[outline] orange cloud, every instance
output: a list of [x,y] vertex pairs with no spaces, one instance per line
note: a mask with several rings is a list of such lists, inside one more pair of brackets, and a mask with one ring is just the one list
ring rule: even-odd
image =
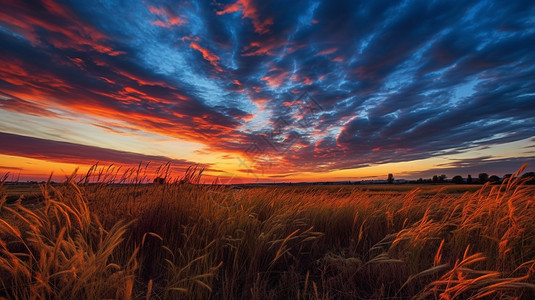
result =
[[267,84],[275,88],[278,88],[283,84],[287,77],[288,73],[289,72],[282,72],[282,73],[272,76],[265,76],[260,80],[267,81]]
[[252,99],[252,101],[256,104],[260,105],[261,106],[267,102],[269,100],[266,98],[255,98],[257,99]]
[[197,43],[192,41],[191,43],[190,41],[190,47],[200,52],[205,60],[206,60],[215,67],[218,72],[222,72],[223,71],[219,65],[220,58],[218,56],[207,49],[201,46]]

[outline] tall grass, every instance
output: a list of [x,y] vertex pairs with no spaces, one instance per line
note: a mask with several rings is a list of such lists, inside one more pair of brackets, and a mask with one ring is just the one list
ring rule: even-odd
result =
[[476,192],[453,194],[438,190],[433,194],[416,189],[408,192],[376,193],[349,186],[329,187],[264,187],[236,189],[227,186],[199,185],[202,169],[190,168],[183,177],[172,179],[164,165],[158,176],[166,179],[167,184],[148,184],[142,166],[122,173],[117,167],[94,168],[77,182],[74,173],[63,185],[41,184],[42,198],[37,202],[26,202],[22,199],[13,204],[6,204],[5,186],[0,186],[0,296],[12,299],[105,299],[177,299],[363,299],[398,298],[433,299],[526,298],[535,297],[535,192],[518,178],[521,170],[500,186],[486,185]]

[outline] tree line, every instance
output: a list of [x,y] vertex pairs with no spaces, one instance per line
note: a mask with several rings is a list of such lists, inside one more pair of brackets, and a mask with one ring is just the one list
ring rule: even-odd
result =
[[[427,179],[419,178],[415,183],[430,183],[434,184],[443,183],[466,184],[483,184],[489,182],[492,184],[498,184],[502,182],[507,178],[511,177],[513,174],[506,174],[501,177],[494,175],[490,175],[487,173],[479,173],[477,177],[473,178],[469,173],[465,179],[460,175],[455,175],[449,180],[445,174],[439,175],[435,175],[431,178]],[[535,172],[527,172],[519,177],[524,180],[526,184],[535,184]],[[389,179],[391,179],[390,174],[389,175]],[[391,180],[388,181],[391,182]]]

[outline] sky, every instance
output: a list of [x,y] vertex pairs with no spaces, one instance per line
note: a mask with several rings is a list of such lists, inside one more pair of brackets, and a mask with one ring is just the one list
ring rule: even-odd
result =
[[385,179],[390,172],[397,178],[426,178],[437,174],[475,176],[481,172],[499,175],[515,172],[523,163],[530,163],[526,172],[535,168],[535,6],[532,1],[335,1],[331,0],[267,1],[254,0],[122,1],[0,1],[0,172],[21,180],[42,180],[52,173],[59,179],[79,167],[82,173],[93,164],[132,167],[150,162],[153,167],[169,162],[175,175],[194,165],[204,168],[204,179],[228,183]]

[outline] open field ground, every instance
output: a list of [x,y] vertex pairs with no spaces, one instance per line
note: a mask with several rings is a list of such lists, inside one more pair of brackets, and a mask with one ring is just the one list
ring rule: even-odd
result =
[[[342,191],[349,191],[354,192],[358,191],[370,194],[396,194],[409,192],[418,189],[420,195],[433,195],[438,193],[455,194],[462,194],[466,192],[473,192],[478,191],[482,186],[478,184],[398,184],[394,185],[390,184],[360,184],[358,185],[327,185],[319,187],[321,190]],[[7,195],[8,201],[16,201],[21,195],[25,198],[35,198],[41,196],[41,189],[38,183],[16,183],[18,184],[6,185],[5,188],[5,192]],[[292,188],[298,190],[302,189],[303,190],[318,189],[318,186],[308,185],[303,186],[296,186]],[[250,188],[260,188],[258,187],[247,187]]]
[[[238,189],[221,186],[205,186],[190,184],[133,185],[76,184],[72,179],[61,185],[21,186],[3,186],[0,214],[0,297],[11,299],[150,299],[375,299],[530,298],[535,297],[535,190],[515,179],[496,186],[430,185],[417,186],[411,185],[260,187]],[[26,195],[19,201],[5,201],[18,193]]]

